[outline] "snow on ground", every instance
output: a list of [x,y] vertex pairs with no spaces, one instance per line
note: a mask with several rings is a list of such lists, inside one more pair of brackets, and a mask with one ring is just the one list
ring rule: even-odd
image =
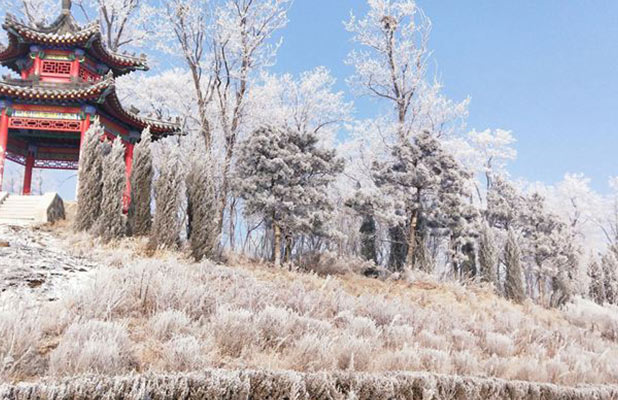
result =
[[52,233],[43,229],[27,227],[0,225],[0,292],[9,292],[13,295],[18,295],[24,291],[29,291],[46,300],[55,300],[58,289],[65,287],[72,281],[85,277],[86,273],[98,265],[94,261],[85,257],[74,256],[67,251],[61,240]]

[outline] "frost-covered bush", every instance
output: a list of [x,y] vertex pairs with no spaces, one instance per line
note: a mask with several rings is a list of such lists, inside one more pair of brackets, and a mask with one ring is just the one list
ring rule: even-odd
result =
[[119,323],[92,320],[85,322],[77,322],[69,326],[58,345],[52,352],[49,359],[50,374],[62,376],[91,373],[115,375],[125,373],[135,368],[136,364],[133,352],[132,343],[129,337],[126,327]]
[[460,329],[453,329],[450,333],[451,338],[451,342],[454,349],[458,351],[462,351],[468,349],[474,348],[476,343],[477,339],[471,332]]
[[164,369],[170,371],[195,371],[203,368],[206,364],[206,360],[204,356],[204,350],[198,339],[192,336],[176,336],[163,345],[163,351]]
[[19,305],[13,307],[10,303],[0,304],[0,379],[15,376],[23,378],[34,376],[43,372],[45,368],[45,362],[39,353],[38,348],[42,335],[39,317],[27,307],[28,302],[21,300]]
[[500,357],[507,357],[513,355],[515,348],[512,339],[508,336],[497,333],[491,332],[487,332],[484,339],[482,346],[485,351],[490,355],[496,355]]
[[335,341],[334,346],[336,364],[339,369],[354,371],[366,371],[370,369],[372,360],[372,356],[374,345],[372,341],[365,338],[361,338],[351,335],[345,335]]
[[334,360],[332,354],[334,345],[332,339],[327,336],[320,336],[313,333],[308,333],[295,340],[289,351],[290,355],[291,366],[295,369],[300,370],[312,371],[331,370],[334,365]]
[[240,357],[246,349],[252,346],[257,341],[257,335],[253,325],[253,315],[249,310],[219,309],[216,314],[212,317],[211,322],[212,332],[218,349],[222,355],[234,357]]
[[576,298],[573,302],[565,307],[564,314],[568,321],[580,327],[597,330],[605,337],[612,340],[618,340],[618,306],[614,306],[608,305],[605,307],[600,306],[591,301],[580,298]]
[[415,334],[414,328],[408,325],[401,325],[393,324],[383,328],[383,333],[382,337],[384,342],[384,347],[395,350],[399,349],[411,341]]
[[[119,365],[119,371],[144,370],[167,371],[192,370],[191,366],[237,368],[271,368],[311,372],[345,370],[374,372],[412,370],[446,374],[475,375],[551,382],[570,385],[581,383],[618,383],[618,347],[613,336],[618,313],[614,307],[602,307],[590,301],[578,299],[563,310],[546,310],[528,302],[520,307],[496,296],[485,286],[466,288],[456,283],[440,284],[426,277],[421,281],[381,281],[359,278],[327,277],[255,267],[227,267],[206,262],[193,264],[173,259],[163,260],[128,261],[122,269],[101,267],[80,287],[59,294],[61,301],[32,307],[36,312],[20,308],[19,317],[0,321],[4,333],[24,326],[26,345],[37,350],[34,363],[23,363],[3,375],[13,379],[47,374],[69,375],[90,371],[104,371],[110,365]],[[52,352],[49,343],[60,343]],[[8,342],[0,338],[3,347]]]
[[184,312],[176,310],[168,310],[156,314],[151,317],[148,323],[148,327],[152,333],[153,336],[160,340],[170,340],[175,335],[186,333],[189,329],[191,322],[189,318]]
[[264,310],[260,311],[256,316],[254,323],[261,345],[265,348],[272,347],[278,347],[284,345],[288,342],[293,332],[298,316],[286,309],[272,306],[267,306]]
[[327,251],[322,251],[303,255],[299,260],[298,264],[301,269],[305,271],[310,271],[322,276],[334,275],[359,274],[370,268],[376,268],[373,262],[354,257],[342,257],[333,252]]
[[141,375],[121,377],[86,376],[57,383],[30,383],[17,386],[5,385],[0,386],[0,397],[27,400],[46,398],[65,400],[77,398],[99,398],[102,392],[110,397],[131,400],[151,399],[172,400],[182,398],[186,400],[215,399],[241,400],[249,398],[255,400],[295,399],[301,400],[318,399],[329,399],[386,400],[390,399],[423,400],[486,400],[490,399],[511,400],[612,400],[618,397],[618,389],[610,386],[567,388],[552,385],[471,377],[449,376],[417,372],[413,373],[394,373],[385,375],[348,372],[320,373],[305,374],[294,372],[206,370],[194,373],[170,375]]

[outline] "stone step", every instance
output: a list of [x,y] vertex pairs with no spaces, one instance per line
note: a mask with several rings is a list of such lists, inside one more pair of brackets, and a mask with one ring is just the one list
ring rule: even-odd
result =
[[33,225],[52,221],[59,218],[63,218],[64,212],[62,200],[54,193],[47,193],[43,195],[31,195],[24,196],[20,195],[8,194],[5,192],[0,192],[0,224],[12,225]]
[[0,218],[35,218],[36,214],[31,212],[27,213],[8,213],[0,212]]
[[25,210],[31,210],[36,208],[37,206],[37,204],[29,205],[20,204],[12,205],[8,205],[2,204],[4,205],[0,205],[0,209],[20,210],[22,209]]
[[0,221],[5,220],[13,219],[20,220],[34,221],[35,218],[31,216],[10,216],[12,217],[4,216],[0,216]]
[[9,197],[9,198],[5,200],[2,204],[35,204],[40,202],[40,199],[33,198],[23,199],[14,199]]
[[36,219],[35,217],[31,216],[0,216],[0,223],[3,221],[35,221]]

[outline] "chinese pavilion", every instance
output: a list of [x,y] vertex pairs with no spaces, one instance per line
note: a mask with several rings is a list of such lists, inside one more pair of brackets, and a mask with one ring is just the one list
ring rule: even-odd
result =
[[[78,25],[71,13],[71,0],[62,0],[62,14],[49,26],[31,26],[18,20],[8,13],[2,26],[8,36],[8,44],[0,47],[0,64],[19,74],[19,79],[6,76],[0,81],[0,184],[1,189],[6,158],[25,167],[23,194],[30,194],[33,168],[77,170],[80,146],[93,118],[98,118],[108,140],[121,139],[125,145],[125,158],[127,177],[130,173],[134,143],[139,141],[143,129],[149,126],[154,140],[164,136],[178,133],[179,125],[171,122],[141,117],[136,110],[127,110],[121,106],[115,88],[115,78],[136,70],[148,70],[144,54],[138,57],[112,52],[105,46],[98,21],[84,26]],[[130,189],[128,178],[124,206],[128,205]]]

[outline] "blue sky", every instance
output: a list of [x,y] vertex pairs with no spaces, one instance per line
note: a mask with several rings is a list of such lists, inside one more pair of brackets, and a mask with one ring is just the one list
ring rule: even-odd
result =
[[[500,0],[419,0],[419,4],[434,23],[430,44],[435,64],[447,95],[457,101],[471,96],[468,129],[502,128],[512,130],[517,139],[518,160],[510,166],[512,176],[552,183],[560,180],[566,172],[582,172],[592,178],[592,185],[596,190],[607,191],[607,176],[618,175],[618,26],[618,2],[614,1]],[[353,71],[342,62],[352,46],[349,35],[341,25],[352,9],[359,14],[366,8],[362,0],[296,0],[290,14],[290,22],[284,33],[285,41],[278,57],[277,71],[297,73],[321,65],[326,65],[339,80],[340,89],[349,92],[344,80]],[[357,117],[362,118],[376,113],[377,103],[355,98],[357,105]]]
[[[456,100],[471,99],[468,129],[500,128],[512,130],[517,139],[518,159],[509,167],[513,176],[555,184],[567,172],[582,172],[591,177],[594,189],[606,192],[608,176],[618,175],[618,26],[618,1],[510,0],[419,0],[419,4],[434,23],[430,45],[433,52],[433,61],[448,96]],[[284,40],[274,71],[297,73],[325,64],[338,79],[338,85],[356,104],[358,119],[376,115],[384,105],[351,96],[345,80],[353,70],[343,62],[353,45],[342,24],[352,10],[360,14],[367,8],[363,0],[296,0],[289,14],[290,22],[283,32]],[[65,199],[74,196],[75,180],[69,179],[59,189]],[[68,173],[54,173],[55,181],[63,181]]]

